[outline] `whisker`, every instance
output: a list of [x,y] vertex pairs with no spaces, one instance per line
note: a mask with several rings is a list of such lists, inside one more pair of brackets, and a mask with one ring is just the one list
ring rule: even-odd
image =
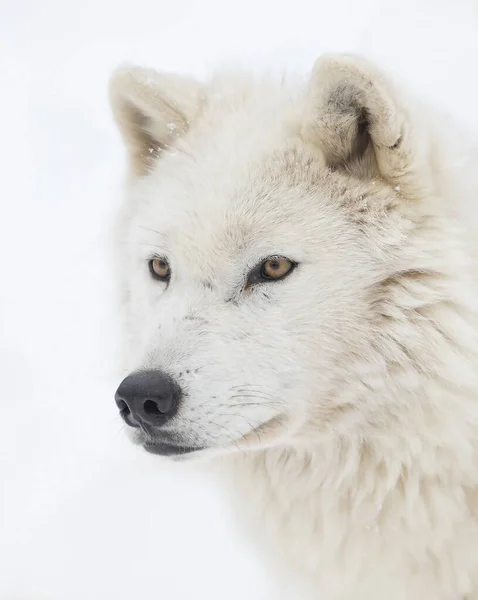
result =
[[255,423],[254,427],[258,427],[262,425],[263,423],[264,422],[253,419],[250,419],[248,416],[240,414],[232,413],[220,413],[219,417],[220,416],[229,416],[233,417],[242,418],[247,421],[250,425],[253,423]]
[[160,250],[164,251],[164,247],[148,242],[141,242],[143,241],[137,242],[128,242],[124,241],[126,242],[118,242],[122,245],[127,246],[148,246],[160,249]]
[[216,427],[220,427],[225,430],[228,437],[233,445],[239,450],[245,454],[245,453],[244,449],[238,446],[237,441],[232,435],[226,426],[217,423],[211,420],[208,421]]
[[[269,401],[262,402],[252,402],[230,403],[221,403],[213,405],[216,407],[225,407],[229,408],[240,407],[252,406],[261,407],[269,407],[282,406],[282,404],[278,402],[277,403],[273,403]],[[238,396],[238,398],[242,398],[242,396]],[[230,399],[235,398],[235,396]]]
[[247,435],[253,431],[258,439],[258,443],[262,445],[262,441],[259,433],[258,428],[265,424],[263,421],[258,421],[254,419],[250,419],[249,416],[244,415],[240,414],[230,413],[221,413],[217,416],[223,417],[228,416],[244,419],[250,426],[251,430],[243,435]]
[[259,421],[255,421],[256,425],[254,426],[249,418],[242,415],[231,414],[230,416],[241,417],[246,420],[246,421],[249,425],[251,427],[251,431],[244,435],[247,435],[253,431],[258,439],[258,443],[262,445],[262,441],[259,434],[259,431],[256,429],[261,426],[263,423]]
[[164,237],[165,234],[163,233],[148,227],[140,225],[138,225],[139,228],[152,232],[163,237]]
[[259,388],[247,387],[236,386],[235,388],[231,388],[230,391],[237,393],[247,393],[254,394],[258,396],[274,398],[277,398],[277,395],[263,390]]
[[[119,437],[119,435],[123,433],[125,431],[126,427],[126,426],[123,421],[122,423],[121,421],[119,429],[116,431],[115,435],[115,439]],[[122,418],[118,415],[117,419],[121,419]]]
[[258,391],[265,394],[269,395],[273,395],[272,393],[268,392],[262,387],[258,385],[247,385],[242,384],[244,385],[239,385],[233,386],[229,388],[231,391],[235,390],[239,390]]
[[[216,423],[210,419],[209,422],[217,427],[221,427],[225,430],[230,441],[237,449],[244,453],[244,450],[237,445],[237,440],[235,440],[227,428],[223,425]],[[208,428],[204,425],[200,423],[195,423],[195,427],[198,427],[202,431],[206,433],[208,439],[217,440],[218,435],[214,438],[211,438],[210,432]],[[228,447],[224,444],[218,444],[219,447]]]
[[255,389],[249,388],[236,388],[238,389],[230,390],[232,393],[248,393],[258,395],[258,396],[269,397],[275,398],[277,396],[274,394]]
[[286,403],[282,401],[278,399],[279,400],[269,400],[266,398],[261,398],[261,397],[257,395],[247,394],[238,394],[240,395],[234,395],[229,397],[232,401],[233,399],[250,398],[256,398],[260,400],[263,400],[262,404],[270,403],[272,405],[283,405]]

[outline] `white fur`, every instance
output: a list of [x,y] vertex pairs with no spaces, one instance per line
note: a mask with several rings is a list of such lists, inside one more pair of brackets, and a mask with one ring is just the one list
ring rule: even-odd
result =
[[[187,393],[177,416],[166,428],[185,444],[209,448],[202,453],[221,464],[233,480],[233,497],[267,550],[310,589],[311,598],[330,600],[478,600],[478,287],[476,205],[478,198],[478,159],[444,121],[405,96],[368,62],[352,56],[319,58],[307,85],[255,79],[245,74],[220,75],[208,84],[136,68],[121,68],[111,80],[112,107],[129,149],[131,169],[119,222],[116,254],[126,325],[126,371],[159,367],[176,379]],[[245,289],[246,272],[269,255],[283,255],[300,263],[288,278]],[[168,257],[173,274],[169,286],[150,278],[146,262],[153,255]]]

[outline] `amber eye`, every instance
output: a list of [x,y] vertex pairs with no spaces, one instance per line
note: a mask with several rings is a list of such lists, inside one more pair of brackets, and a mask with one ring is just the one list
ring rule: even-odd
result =
[[293,269],[295,265],[292,261],[284,257],[270,257],[262,263],[261,268],[261,278],[269,280],[277,280],[282,278],[289,274]]
[[171,271],[168,263],[164,258],[153,257],[149,262],[149,269],[151,274],[154,279],[162,281],[168,281],[171,275]]
[[285,257],[279,256],[271,256],[254,267],[248,275],[247,280],[246,287],[269,281],[277,281],[285,278],[294,270],[297,265],[297,263]]

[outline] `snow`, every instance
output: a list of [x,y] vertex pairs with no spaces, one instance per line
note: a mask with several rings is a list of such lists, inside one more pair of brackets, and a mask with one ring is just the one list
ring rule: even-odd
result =
[[474,0],[361,0],[281,2],[246,0],[232,4],[218,0],[128,1],[72,0],[5,0],[0,7],[0,22],[2,211],[0,226],[0,355],[2,394],[2,432],[0,436],[0,600],[114,600],[207,598],[211,600],[256,600],[276,597],[265,566],[249,540],[243,539],[241,529],[213,481],[198,466],[172,464],[142,452],[126,442],[114,405],[116,332],[110,301],[112,286],[106,258],[105,232],[117,202],[124,156],[107,104],[106,84],[110,71],[125,60],[164,70],[206,75],[214,65],[233,63],[258,69],[264,67],[306,70],[322,51],[362,51],[396,72],[421,96],[456,114],[469,127],[478,127],[476,104],[476,59],[478,55],[478,11]]

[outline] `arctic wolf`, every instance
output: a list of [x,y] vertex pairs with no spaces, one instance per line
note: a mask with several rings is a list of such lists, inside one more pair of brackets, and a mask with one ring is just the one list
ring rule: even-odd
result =
[[113,112],[127,147],[130,162],[124,203],[119,217],[116,256],[125,323],[126,377],[116,392],[116,403],[136,441],[152,453],[177,457],[205,456],[225,466],[232,479],[234,499],[269,554],[308,587],[311,598],[326,600],[478,600],[478,232],[473,221],[478,201],[478,162],[462,136],[447,130],[447,123],[413,101],[379,69],[361,57],[328,55],[318,59],[306,84],[236,73],[220,74],[207,83],[140,68],[121,68],[113,75],[110,89]]

